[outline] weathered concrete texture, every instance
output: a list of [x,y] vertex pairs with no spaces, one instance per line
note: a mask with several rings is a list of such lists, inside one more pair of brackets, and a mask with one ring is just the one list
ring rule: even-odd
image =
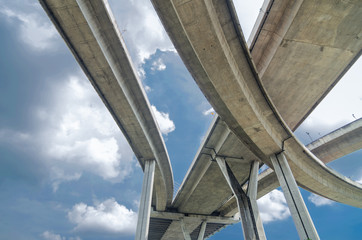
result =
[[361,118],[351,123],[336,130],[318,139],[307,145],[307,148],[321,160],[325,163],[327,163],[339,158],[350,153],[358,150],[362,148],[362,118]]
[[[182,220],[184,224],[184,230],[190,235],[192,239],[198,239],[200,231],[201,232],[203,223],[206,223],[205,231],[204,236],[208,237],[228,225],[236,223],[240,221],[232,218],[228,218],[216,216],[199,215],[191,214],[186,214],[171,212],[162,212],[152,211],[151,214],[152,219],[156,219],[160,220],[164,219],[168,220],[172,220],[171,224],[168,226],[167,231],[164,232],[162,237],[156,239],[166,239],[164,240],[173,239],[184,239],[184,235],[182,230],[181,221]],[[157,232],[157,229],[153,230]]]
[[221,206],[226,201],[231,197],[232,192],[227,183],[215,160],[217,156],[225,158],[235,173],[236,177],[241,184],[245,182],[249,178],[250,168],[253,162],[256,158],[228,129],[224,122],[216,117],[214,120],[215,122],[209,130],[208,138],[205,138],[179,190],[171,206],[177,208],[179,212],[188,213],[203,214],[207,215],[211,214]]
[[[306,146],[316,157],[325,163],[327,163],[349,154],[362,148],[362,134],[361,130],[362,118],[355,121],[332,132],[311,143]],[[276,175],[272,168],[270,168],[259,174],[258,179],[258,185],[257,200],[276,188],[280,186]],[[232,198],[226,203],[218,210],[222,216],[232,216],[238,211],[236,201]],[[243,187],[246,188],[246,185]]]
[[[268,156],[281,150],[283,143],[288,150],[287,154],[295,163],[291,164],[293,172],[297,172],[296,177],[305,188],[336,200],[357,206],[361,203],[361,186],[343,177],[327,168],[310,154],[295,138],[276,111],[272,103],[268,101],[267,95],[258,79],[243,39],[239,31],[237,21],[230,8],[230,4],[223,1],[206,2],[198,1],[177,1],[173,2],[154,0],[154,6],[180,55],[199,86],[221,117],[240,140],[239,146],[243,146],[243,153],[251,154],[256,158],[260,159],[271,166]],[[219,175],[214,178],[207,178],[209,172],[217,171],[211,169],[213,163],[209,163],[206,157],[196,157],[175,199],[174,203],[179,211],[210,211],[217,203],[214,197],[207,198],[205,194],[210,188],[200,186],[211,186],[214,181],[221,186],[213,186],[216,191],[221,191],[217,188],[226,184],[219,181]],[[287,13],[275,11],[282,17],[284,13],[291,17],[299,12],[292,9]],[[330,88],[323,85],[314,86],[314,88],[320,86],[320,92],[328,92]],[[220,214],[226,213],[230,210],[221,203]],[[271,177],[278,187],[276,175],[265,175]],[[203,204],[201,209],[195,206],[206,201],[212,204]],[[216,192],[214,196],[223,196],[227,194],[222,195]],[[287,113],[292,117],[294,110]],[[285,24],[289,24],[293,21],[289,19]],[[280,93],[279,98],[283,99],[284,95]],[[190,206],[196,204],[191,208],[185,208],[186,205]],[[202,197],[192,198],[194,194]],[[290,101],[301,102],[292,98]],[[220,202],[230,203],[224,200]]]
[[[358,207],[362,207],[362,190],[361,185],[346,178],[328,168],[311,154],[296,138],[280,116],[263,87],[256,72],[243,37],[231,2],[227,1],[176,1],[172,4],[164,1],[153,1],[156,9],[179,53],[201,89],[212,105],[231,130],[239,139],[242,144],[260,160],[272,167],[268,156],[281,151],[283,147],[291,168],[299,184],[309,190],[334,200]],[[278,96],[283,99],[284,93]],[[329,90],[322,87],[323,92]]]
[[248,197],[249,197],[250,202],[252,211],[253,211],[253,216],[255,220],[256,226],[257,232],[258,230],[258,235],[260,240],[267,240],[263,226],[262,220],[260,215],[259,210],[257,203],[257,196],[258,188],[257,190],[258,184],[258,177],[259,165],[259,161],[255,160],[252,164],[251,170],[246,192]]
[[291,170],[289,167],[288,162],[283,152],[271,157],[272,163],[285,197],[298,233],[300,239],[309,239],[318,240],[320,239],[305,204]]
[[[256,197],[257,177],[258,165],[256,168],[253,162],[250,172],[254,174],[250,177],[249,183],[253,182],[254,186],[250,186],[250,188],[251,192],[247,195],[240,185],[230,167],[225,160],[219,157],[215,157],[220,169],[224,176],[229,186],[232,191],[237,202],[238,207],[241,219],[242,226],[244,238],[246,240],[266,240],[265,235],[262,223],[259,217],[259,213],[258,208],[256,204]],[[254,204],[252,204],[250,199],[249,194],[253,195],[254,199],[252,199]]]
[[358,58],[361,54],[362,42],[361,24],[356,24],[362,22],[362,1],[355,0],[351,1],[335,1],[323,0],[319,1],[309,0],[300,0],[294,1],[282,0],[278,1],[266,0],[264,4],[265,11],[260,13],[259,18],[264,19],[264,24],[256,25],[250,39],[251,54],[265,88],[276,107],[286,123],[293,130],[303,121]]
[[151,208],[152,195],[153,191],[154,180],[155,164],[155,160],[147,160],[145,162],[144,177],[143,181],[141,197],[140,201],[140,205],[138,213],[138,217],[136,233],[135,239],[137,240],[141,240],[148,239],[149,227]]
[[171,203],[173,191],[173,179],[171,167],[167,151],[157,124],[142,86],[133,67],[123,40],[107,2],[102,0],[86,1],[69,0],[65,1],[49,0],[40,0],[41,4],[56,27],[97,92],[124,134],[143,168],[145,160],[155,159],[157,163],[155,174],[154,197],[153,204],[158,210],[163,210]]

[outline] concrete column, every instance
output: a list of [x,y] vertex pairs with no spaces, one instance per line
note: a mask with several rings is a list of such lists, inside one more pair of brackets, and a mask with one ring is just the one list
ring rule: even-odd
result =
[[283,152],[279,154],[271,156],[271,160],[276,174],[281,186],[289,208],[293,219],[297,229],[300,239],[305,240],[309,239],[314,240],[319,240],[319,237],[305,204],[288,163],[286,158]]
[[216,156],[216,160],[229,186],[233,192],[237,201],[238,206],[241,218],[241,222],[243,231],[244,239],[247,240],[259,240],[260,238],[258,233],[257,226],[254,216],[249,198],[245,193],[241,187],[226,161]]
[[190,236],[189,232],[187,232],[185,225],[184,220],[182,217],[180,220],[182,232],[183,232],[184,238],[186,240],[191,240],[191,236]]
[[198,240],[204,240],[205,231],[206,229],[207,223],[208,222],[204,221],[202,223],[198,237]]
[[248,196],[250,201],[251,207],[256,224],[256,229],[258,233],[260,239],[266,240],[266,237],[262,221],[260,216],[256,199],[257,199],[257,193],[258,179],[259,161],[255,160],[252,164],[250,173],[248,186],[247,195]]
[[153,187],[154,180],[155,164],[156,160],[146,160],[145,165],[143,183],[141,197],[139,210],[138,215],[137,227],[136,231],[136,235],[135,239],[138,240],[146,240],[148,239],[148,235],[150,218],[151,206]]

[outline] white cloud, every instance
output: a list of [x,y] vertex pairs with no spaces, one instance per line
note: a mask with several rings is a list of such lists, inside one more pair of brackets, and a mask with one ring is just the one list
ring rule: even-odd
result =
[[155,116],[156,120],[157,121],[161,131],[164,135],[169,135],[167,134],[175,130],[175,125],[173,121],[171,119],[170,121],[169,115],[168,113],[160,112],[157,109],[154,105],[151,105],[151,108]]
[[146,59],[158,49],[175,51],[173,45],[169,39],[150,1],[140,0],[135,0],[131,1],[127,0],[111,0],[109,2],[116,19],[121,32],[134,61],[135,61],[137,66]]
[[[101,176],[106,179],[111,179],[117,177],[119,173],[117,168],[119,164],[119,160],[121,156],[118,150],[119,150],[116,138],[112,137],[107,139],[103,139],[93,138],[82,141],[70,142],[66,144],[59,144],[55,143],[49,150],[49,155],[53,158],[63,162],[68,162],[74,165],[79,165],[84,168],[85,166],[89,172],[93,172]],[[73,162],[75,158],[78,162]]]
[[331,205],[335,202],[331,200],[312,193],[308,198],[308,200],[315,204],[317,206]]
[[129,145],[106,108],[104,106],[99,97],[92,88],[89,82],[76,76],[72,76],[67,81],[65,85],[55,87],[56,93],[48,106],[44,105],[38,106],[34,109],[34,117],[39,126],[32,132],[24,133],[11,130],[0,129],[0,141],[6,141],[14,146],[21,146],[21,151],[31,151],[48,170],[50,180],[55,192],[62,182],[78,180],[84,172],[92,173],[112,182],[120,182],[132,173],[134,164],[134,155]]
[[290,216],[290,212],[288,206],[287,206],[285,198],[282,192],[278,190],[274,190],[269,193],[261,198],[257,201],[260,214],[261,217],[263,222],[266,223],[274,221],[281,220],[285,219]]
[[153,62],[151,68],[152,71],[162,71],[166,69],[166,65],[164,64],[162,59],[160,58],[159,58]]
[[131,210],[128,209],[124,206],[117,203],[115,199],[111,198],[106,200],[103,202],[95,204],[95,206],[89,206],[83,203],[76,204],[68,214],[69,221],[76,224],[75,231],[84,232],[113,233],[112,234],[120,233],[123,234],[132,234],[135,232],[137,221],[137,214]]
[[81,176],[82,175],[81,172],[70,173],[66,173],[64,170],[64,169],[57,167],[53,167],[50,169],[51,173],[51,177],[53,192],[56,192],[58,189],[60,184],[64,182],[73,181],[78,180]]
[[54,26],[48,21],[44,21],[39,14],[37,14],[34,10],[30,13],[26,13],[15,10],[10,9],[6,7],[0,8],[0,13],[7,17],[9,22],[13,22],[18,25],[19,36],[21,40],[29,46],[36,50],[50,50],[55,48],[58,41],[56,41],[59,37],[59,36]]
[[49,240],[68,240],[66,239],[71,240],[81,240],[81,238],[79,237],[70,237],[68,238],[60,236],[62,235],[51,233],[53,232],[46,231],[44,232],[43,232],[41,236],[44,238],[42,239]]
[[126,176],[132,172],[133,153],[114,121],[88,82],[73,76],[69,80],[67,85],[62,89],[60,99],[58,99],[53,111],[45,110],[46,114],[46,119],[51,121],[45,127],[39,141],[43,143],[43,154],[51,159],[56,160],[51,163],[53,172],[52,173],[55,184],[62,180],[67,181],[79,178],[80,174],[84,171],[90,172],[100,176],[105,179],[115,182],[122,181]]
[[145,85],[144,88],[146,92],[147,93],[152,91],[151,87],[147,85]]
[[215,110],[211,107],[210,109],[203,111],[203,115],[206,115],[204,116],[209,115],[211,115],[209,114],[214,115],[215,114]]

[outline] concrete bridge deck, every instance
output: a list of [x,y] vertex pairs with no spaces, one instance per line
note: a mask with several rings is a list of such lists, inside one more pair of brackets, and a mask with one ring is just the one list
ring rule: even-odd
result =
[[[310,191],[331,199],[354,206],[362,207],[362,186],[328,168],[297,140],[292,132],[329,91],[361,53],[360,31],[348,26],[361,20],[361,8],[358,1],[338,4],[328,1],[321,1],[322,6],[329,11],[315,11],[311,0],[296,1],[291,5],[289,1],[267,2],[264,6],[269,10],[254,32],[252,55],[256,64],[256,69],[244,39],[231,1],[169,1],[153,0],[155,8],[180,55],[200,88],[223,120],[216,119],[199,152],[200,157],[193,164],[172,204],[172,173],[167,151],[141,85],[129,60],[128,54],[114,20],[104,1],[92,1],[87,3],[89,11],[85,14],[75,1],[40,0],[42,4],[129,142],[142,166],[146,160],[156,159],[157,164],[152,205],[158,210],[152,213],[153,219],[169,220],[161,211],[175,208],[180,216],[170,222],[166,229],[174,234],[182,232],[175,222],[183,222],[185,228],[202,227],[196,222],[208,219],[215,224],[209,234],[234,221],[228,217],[232,211],[231,193],[217,166],[211,160],[218,156],[226,159],[237,176],[239,183],[243,184],[248,180],[251,161],[258,159],[271,167],[270,156],[283,151],[288,158],[289,164],[299,185]],[[211,189],[215,190],[216,198],[205,198]],[[332,23],[323,20],[331,12]],[[195,175],[195,168],[203,174]],[[195,206],[206,201],[201,208]],[[325,32],[318,35],[322,28]],[[225,203],[230,203],[226,209]]]
[[90,1],[88,8],[92,10],[87,14],[81,10],[76,0],[61,1],[53,0],[40,0],[41,4],[56,27],[102,100],[127,139],[142,167],[146,160],[156,159],[157,164],[155,176],[153,203],[157,210],[163,210],[171,204],[173,192],[173,177],[169,157],[161,134],[152,112],[142,85],[133,67],[122,37],[107,3],[103,1]]
[[[283,99],[288,93],[289,88],[273,98],[270,97],[257,73],[245,42],[231,1],[210,1],[206,2],[196,1],[178,2],[174,3],[154,0],[154,6],[180,55],[202,91],[221,118],[231,130],[255,157],[272,167],[269,159],[270,155],[283,151],[287,154],[293,172],[298,183],[310,191],[316,192],[325,197],[354,206],[362,206],[362,190],[360,185],[340,175],[327,167],[311,153],[298,141],[280,115],[274,102],[278,98]],[[319,90],[323,92],[329,91],[329,87],[318,84]],[[287,102],[297,101],[301,106],[306,105],[296,97]],[[294,115],[294,111],[290,111],[288,115]],[[314,56],[309,59],[303,61],[313,60]],[[285,52],[286,55],[293,52]],[[298,80],[304,82],[304,78]],[[281,83],[277,88],[285,83]],[[315,84],[311,87],[316,88]],[[309,17],[308,13],[305,17]]]
[[[177,213],[171,212],[162,213],[154,212],[151,215],[151,223],[159,227],[164,226],[162,234],[150,229],[151,236],[156,236],[156,232],[166,240],[172,235],[176,239],[183,239],[183,234],[181,230],[180,221],[181,216],[185,218],[185,213],[187,219],[185,222],[188,232],[198,232],[202,221],[206,220],[213,230],[207,234],[211,235],[230,224],[234,224],[236,220],[233,217],[238,211],[236,200],[222,175],[216,163],[213,159],[216,155],[225,157],[232,167],[238,179],[244,190],[248,187],[247,181],[249,177],[250,169],[253,157],[252,153],[246,154],[247,150],[236,137],[226,126],[219,117],[215,117],[213,122],[205,138],[178,191],[172,204],[172,209],[177,209]],[[342,154],[336,155],[334,149],[338,149],[342,147],[351,152],[343,151],[341,152],[346,155],[362,148],[362,118],[350,124],[346,125],[308,145],[307,148],[318,157],[329,162],[343,156]],[[257,197],[258,199],[280,186],[276,175],[272,169],[269,168],[259,174],[258,181],[258,190]],[[319,143],[316,149],[315,143]],[[156,237],[150,239],[162,239]]]
[[[259,41],[256,37],[255,49],[274,47],[261,53],[269,58],[266,64],[261,64],[262,60],[256,59],[256,69],[252,59],[257,58],[257,54],[252,51],[251,57],[245,42],[231,1],[178,1],[168,2],[153,0],[153,4],[178,52],[200,88],[222,119],[239,140],[243,154],[250,155],[271,167],[269,156],[284,151],[289,161],[290,166],[299,186],[330,199],[358,207],[362,206],[362,186],[328,168],[297,140],[292,132],[328,92],[361,54],[361,41],[358,41],[358,31],[352,27],[348,29],[355,21],[360,22],[361,15],[355,12],[361,11],[356,2],[345,3],[343,10],[333,2],[322,1],[325,7],[338,16],[334,20],[338,22],[320,24],[309,21],[311,1],[295,1],[295,6],[290,6],[284,1],[284,10],[280,11],[281,6],[275,5],[274,19],[269,20],[279,28],[284,28],[284,34],[270,32],[281,41],[277,44],[270,44],[276,39],[259,38],[265,46],[256,47]],[[216,207],[217,201],[210,197],[210,189],[215,189],[212,184],[220,185],[224,180],[218,176],[219,169],[213,171],[212,165],[205,160],[212,157],[201,156],[200,172],[194,173],[197,164],[193,165],[174,201],[174,206],[181,212],[187,212],[216,214],[220,213],[212,212],[210,205]],[[314,34],[305,42],[291,37],[302,37],[297,29],[305,31],[325,31],[325,34]],[[337,32],[332,41],[322,47],[319,42],[329,36],[330,32]],[[240,184],[249,176],[244,174],[250,169],[246,164],[245,169],[241,170],[239,178]],[[217,195],[220,206],[224,204],[226,193]],[[314,19],[324,16],[325,12],[312,11]],[[230,209],[224,205],[224,208],[216,209],[227,215]],[[216,138],[229,138],[228,132]],[[342,32],[334,26],[345,26]],[[251,159],[243,157],[244,162],[249,163]],[[288,44],[280,45],[283,41],[292,43]],[[287,64],[284,59],[288,59],[292,64]],[[257,26],[261,29],[271,26]],[[262,23],[268,23],[268,17]],[[306,22],[313,25],[302,25]],[[339,44],[342,38],[344,44]],[[218,125],[210,127],[217,129]],[[262,71],[259,78],[258,71]],[[285,104],[294,106],[289,108]],[[198,207],[192,206],[194,202]],[[233,155],[222,153],[227,156]]]
[[314,109],[361,55],[362,41],[360,40],[362,36],[361,27],[358,23],[362,23],[362,1],[333,1],[323,0],[319,1],[307,0],[290,1],[286,0],[265,0],[262,8],[249,40],[250,52],[262,83],[286,124],[294,131]]

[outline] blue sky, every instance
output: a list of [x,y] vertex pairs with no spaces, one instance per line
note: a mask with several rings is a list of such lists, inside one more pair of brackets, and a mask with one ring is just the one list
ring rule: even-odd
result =
[[[84,240],[89,239],[133,239],[143,174],[128,144],[61,38],[37,1],[0,1],[0,193],[0,239]],[[143,82],[163,134],[173,167],[175,186],[180,184],[213,117],[209,110],[210,106],[187,71],[163,29],[149,1],[113,1],[110,4],[139,75]],[[352,113],[358,118],[362,117],[362,63],[360,59],[296,132],[304,144],[310,141],[307,131],[315,139],[353,120]],[[313,195],[301,189],[305,201],[319,233],[321,239],[358,239],[362,234],[362,210],[337,203]],[[276,190],[258,201],[268,239],[298,239],[297,234],[281,191]],[[328,164],[334,169],[357,181],[362,181],[361,150]],[[245,36],[249,35],[261,5],[260,1],[238,1],[236,5]],[[210,239],[242,239],[241,224],[236,224],[216,234]]]

